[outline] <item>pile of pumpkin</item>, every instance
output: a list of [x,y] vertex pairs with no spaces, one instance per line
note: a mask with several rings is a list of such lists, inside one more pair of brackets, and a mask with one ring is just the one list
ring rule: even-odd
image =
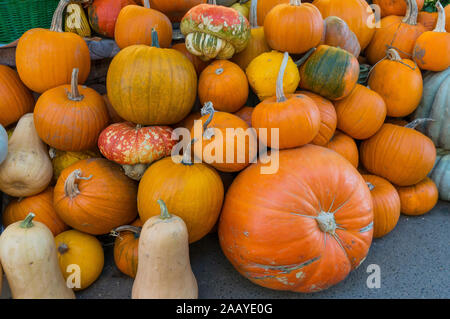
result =
[[[88,288],[101,274],[104,261],[102,245],[95,236],[109,234],[115,236],[114,257],[118,269],[135,279],[132,298],[196,298],[199,290],[190,266],[188,244],[196,242],[218,227],[219,240],[224,254],[242,275],[258,285],[274,289],[315,293],[339,282],[364,261],[373,237],[379,238],[394,230],[400,215],[423,215],[434,207],[439,197],[450,201],[450,125],[449,121],[450,49],[449,20],[449,7],[434,1],[438,13],[423,14],[426,24],[416,22],[424,0],[375,1],[384,17],[377,23],[366,0],[317,0],[307,3],[297,0],[219,1],[206,5],[206,0],[150,1],[146,2],[95,0],[89,6],[89,16],[98,26],[95,32],[114,38],[121,50],[113,59],[108,70],[105,97],[83,85],[90,71],[89,49],[77,29],[62,33],[62,18],[69,1],[60,1],[50,30],[31,29],[20,38],[16,52],[17,72],[7,66],[0,67],[0,190],[13,198],[1,216],[5,230],[0,237],[0,260],[15,298],[74,298],[73,291],[65,285],[78,265],[82,276],[75,290]],[[215,138],[231,128],[241,130],[218,146],[234,149],[234,162],[213,154],[207,157],[204,150],[216,147]],[[178,142],[173,130],[182,126],[201,139],[185,139],[182,151],[174,150]],[[179,22],[186,42],[172,43],[172,22]],[[277,170],[269,174],[262,173],[269,165],[266,155],[276,158]],[[257,142],[270,147],[267,154],[258,154]],[[271,129],[278,129],[279,140],[273,138]],[[255,135],[244,133],[250,127],[256,128]],[[40,94],[36,102],[31,91]],[[107,25],[111,32],[101,32]],[[266,136],[259,129],[269,129]]]

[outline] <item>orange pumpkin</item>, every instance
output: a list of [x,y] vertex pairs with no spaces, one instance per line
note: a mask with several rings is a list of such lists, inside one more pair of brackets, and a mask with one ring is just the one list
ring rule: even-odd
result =
[[251,0],[250,17],[251,19],[252,15],[252,10],[256,11],[256,22],[255,27],[256,25],[260,26],[264,26],[266,16],[271,10],[273,8],[277,5],[282,4],[286,4],[290,2],[290,0]]
[[[169,0],[171,1],[163,0],[150,0],[150,4],[152,8],[161,12],[168,16],[172,22],[180,22],[185,13],[191,8],[199,4],[206,3],[208,0]],[[145,0],[140,2],[144,3]]]
[[328,100],[324,98],[317,94],[311,92],[305,91],[299,91],[295,92],[305,95],[313,100],[318,108],[319,109],[321,122],[318,134],[316,136],[311,143],[316,145],[323,146],[329,142],[333,136],[335,132],[337,124],[337,117],[335,108],[333,104]]
[[406,215],[416,216],[424,214],[432,210],[437,203],[438,199],[438,190],[436,184],[430,178],[426,177],[426,178],[416,184],[411,186],[401,187],[397,186],[397,190],[399,194],[400,198],[401,206],[401,212]]
[[103,96],[108,113],[110,118],[110,122],[108,123],[112,124],[126,121],[122,119],[117,113],[111,104],[106,93]]
[[210,61],[204,61],[199,58],[199,57],[194,55],[188,51],[184,42],[182,43],[178,43],[173,45],[172,48],[184,54],[192,63],[193,64],[198,76],[199,76],[204,69],[208,66],[209,62]]
[[436,26],[436,25],[438,18],[438,13],[436,12],[432,12],[421,11],[418,15],[418,23],[422,24],[425,28],[426,31],[432,31]]
[[59,150],[70,151],[81,151],[94,149],[97,144],[97,140],[100,133],[109,123],[109,115],[104,100],[101,95],[94,90],[87,87],[78,85],[78,69],[74,69],[73,72],[71,85],[63,85],[49,90],[40,96],[36,104],[34,112],[34,121],[37,133],[42,140],[50,146]]
[[424,179],[432,169],[434,165],[436,157],[436,150],[433,141],[421,133],[416,131],[409,125],[405,127],[391,124],[384,124],[378,132],[370,138],[362,142],[360,149],[362,163],[367,170],[373,174],[380,176],[399,186],[409,186],[417,183]]
[[365,49],[371,40],[376,29],[368,23],[371,19],[372,11],[365,0],[342,0],[338,1],[334,0],[314,0],[313,5],[317,7],[321,13],[324,19],[330,16],[336,16],[342,19],[346,22],[350,29],[357,37],[360,43],[361,51]]
[[115,26],[114,38],[118,46],[122,49],[130,45],[141,44],[151,45],[152,39],[151,34],[153,28],[158,32],[160,47],[165,48],[170,47],[172,40],[172,25],[167,16],[156,10],[150,8],[149,4],[149,0],[145,0],[145,5],[144,7],[132,4],[126,6],[120,10]]
[[418,10],[415,0],[408,0],[408,14],[403,18],[396,16],[389,16],[381,20],[381,27],[376,29],[375,33],[372,40],[367,48],[365,52],[370,64],[373,65],[385,57],[388,49],[393,48],[397,50],[402,58],[406,59],[411,57],[413,53],[415,43],[419,36],[425,31],[425,27],[421,24],[417,23]]
[[336,130],[335,134],[329,142],[324,146],[336,152],[342,156],[346,159],[357,169],[359,162],[359,157],[358,148],[354,140],[349,136],[337,130]]
[[215,108],[219,111],[228,112],[232,113],[237,111],[244,105],[248,98],[249,88],[247,77],[243,70],[236,64],[227,60],[218,60],[213,62],[207,67],[203,71],[200,76],[198,86],[198,94],[201,103],[212,102]]
[[339,47],[349,52],[356,57],[360,57],[359,56],[361,49],[358,39],[354,33],[350,29],[345,21],[338,17],[334,16],[328,16],[324,21],[324,29],[320,44],[325,44],[330,46]]
[[137,191],[137,185],[126,176],[119,165],[102,158],[92,158],[79,161],[63,170],[57,182],[54,192],[54,207],[60,218],[68,225],[80,231],[94,235],[107,234],[114,228],[128,223],[135,219],[137,214],[137,205],[136,201]]
[[[407,10],[407,4],[405,0],[373,0],[373,4],[375,4],[379,6],[380,7],[380,11],[381,17],[389,16],[393,15],[398,16],[403,16],[406,14]],[[421,10],[424,5],[424,0],[415,0],[419,11]]]
[[384,236],[393,230],[397,224],[400,216],[400,198],[398,193],[394,186],[386,180],[376,175],[361,175],[367,183],[371,192],[373,202],[374,220],[373,234],[374,238],[379,238]]
[[190,131],[194,125],[194,123],[195,121],[200,119],[202,116],[200,112],[195,112],[191,113],[184,119],[178,123],[171,126],[174,128],[186,128]]
[[373,208],[370,192],[361,175],[344,159],[334,152],[319,146],[307,145],[300,148],[279,151],[279,170],[273,174],[261,174],[262,163],[254,164],[238,175],[227,192],[219,223],[219,239],[222,251],[239,273],[254,283],[271,289],[310,293],[323,290],[343,280],[350,272],[361,264],[368,252],[372,240]]
[[88,12],[89,22],[93,30],[99,34],[105,37],[114,38],[115,34],[115,25],[119,14],[122,9],[127,6],[136,4],[135,0],[117,0],[113,1],[107,0],[93,0],[89,1]]
[[370,89],[376,92],[382,97],[386,104],[387,111],[387,115],[391,117],[402,117],[411,114],[418,106],[422,97],[423,87],[423,81],[421,71],[414,62],[408,59],[402,59],[396,50],[389,48],[386,59],[380,62],[373,68],[368,80],[368,85]]
[[6,127],[16,122],[25,114],[33,111],[34,103],[34,99],[30,91],[21,81],[17,72],[5,65],[0,65],[0,96],[2,97],[0,100],[0,124]]
[[252,126],[251,121],[252,115],[255,108],[254,107],[244,106],[238,111],[234,113],[236,115],[245,121],[250,128]]
[[89,75],[91,63],[90,55],[88,47],[84,39],[74,33],[62,31],[62,22],[63,12],[70,1],[66,0],[60,2],[54,14],[52,24],[50,29],[35,28],[27,31],[19,39],[16,50],[16,60],[17,70],[22,81],[27,87],[36,92],[42,93],[49,89],[65,84],[70,83],[72,71],[75,67],[79,69],[79,83],[84,83]]
[[130,225],[119,226],[119,227],[114,229],[112,232],[117,235],[114,244],[114,260],[116,265],[119,270],[130,277],[135,278],[137,272],[138,260],[138,253],[139,237],[141,228],[143,224],[139,218]]
[[60,218],[55,211],[53,204],[53,187],[48,187],[46,190],[36,195],[24,198],[14,199],[9,203],[2,215],[2,221],[4,228],[15,222],[23,220],[31,212],[35,214],[34,220],[45,224],[53,234],[55,236],[69,228]]
[[242,70],[245,70],[252,60],[261,54],[265,52],[269,52],[271,49],[268,44],[266,40],[263,27],[256,27],[251,29],[251,34],[250,39],[246,48],[241,52],[234,55],[231,59],[232,61],[240,66]]
[[357,84],[353,91],[348,96],[341,100],[335,102],[337,117],[337,128],[355,139],[366,139],[375,134],[380,128],[384,122],[386,115],[386,105],[383,99],[379,94],[364,86]]
[[450,30],[450,4],[449,4],[444,8],[446,17],[446,21],[445,26],[446,24],[446,30]]
[[301,4],[301,0],[290,0],[290,4],[280,4],[271,9],[265,18],[264,27],[264,31],[267,42],[272,49],[293,54],[300,54],[305,52],[318,45],[322,37],[324,26],[323,20],[320,12],[316,7],[308,3]]
[[445,11],[439,1],[435,4],[438,9],[438,20],[435,29],[432,31],[428,31],[419,36],[415,44],[413,54],[414,60],[421,69],[438,72],[447,69],[450,65],[450,33],[446,32],[445,25]]

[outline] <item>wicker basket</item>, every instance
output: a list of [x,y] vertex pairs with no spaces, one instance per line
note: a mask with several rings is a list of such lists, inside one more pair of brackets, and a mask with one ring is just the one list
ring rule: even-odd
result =
[[51,24],[53,14],[58,4],[59,0],[0,0],[0,44],[5,44],[10,43],[18,39],[26,31],[33,28],[49,28]]

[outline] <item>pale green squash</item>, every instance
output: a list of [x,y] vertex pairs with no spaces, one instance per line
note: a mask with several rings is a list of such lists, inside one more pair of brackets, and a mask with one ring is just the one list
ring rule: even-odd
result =
[[437,153],[436,162],[432,170],[429,175],[429,176],[435,183],[439,191],[439,198],[443,200],[450,201],[450,152],[442,149],[437,149]]

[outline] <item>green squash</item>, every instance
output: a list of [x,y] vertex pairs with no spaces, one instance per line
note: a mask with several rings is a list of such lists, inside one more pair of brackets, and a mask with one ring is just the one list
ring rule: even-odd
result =
[[437,155],[435,164],[432,170],[429,175],[429,176],[435,183],[439,191],[439,198],[443,200],[450,201],[450,152],[442,149],[437,149]]
[[5,160],[8,150],[8,135],[6,131],[2,125],[0,125],[0,164]]

